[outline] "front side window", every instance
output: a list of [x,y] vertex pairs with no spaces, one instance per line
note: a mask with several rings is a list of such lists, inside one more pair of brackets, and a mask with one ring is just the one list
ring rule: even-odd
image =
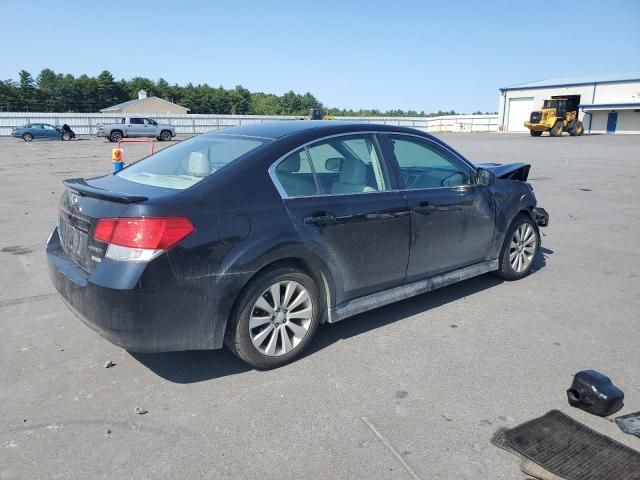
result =
[[356,135],[347,137],[338,137],[323,141],[309,147],[307,151],[315,173],[320,193],[327,194],[365,193],[388,190],[388,183],[372,135]]
[[409,137],[393,136],[388,136],[391,150],[399,168],[401,188],[411,189],[450,187],[472,184],[471,170],[465,164],[430,142]]
[[203,135],[189,139],[169,148],[162,150],[131,165],[117,173],[120,178],[133,182],[147,185],[180,190],[188,188],[199,182],[206,177],[215,173],[223,167],[265,144],[266,140],[253,138],[216,135]]
[[149,119],[144,119],[144,123],[147,125],[153,126],[157,126],[157,122],[155,120]]
[[43,125],[43,128],[46,130],[55,130],[55,127],[54,127],[50,125]]

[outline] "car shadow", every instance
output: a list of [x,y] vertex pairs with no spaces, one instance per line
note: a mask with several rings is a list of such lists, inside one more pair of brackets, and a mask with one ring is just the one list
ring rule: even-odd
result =
[[[322,325],[303,357],[311,356],[334,343],[396,322],[491,288],[505,281],[491,274],[484,274],[464,281],[363,313],[338,323]],[[195,383],[247,372],[254,369],[233,355],[227,348],[218,350],[173,352],[144,354],[129,352],[132,357],[164,379],[179,384]],[[546,257],[555,252],[542,247],[534,262],[533,272],[540,271],[546,264]]]

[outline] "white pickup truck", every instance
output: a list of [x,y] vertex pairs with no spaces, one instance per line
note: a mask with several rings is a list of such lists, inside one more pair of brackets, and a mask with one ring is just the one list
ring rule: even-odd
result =
[[120,123],[103,124],[99,125],[97,135],[106,137],[110,142],[119,142],[122,138],[135,137],[150,137],[165,141],[170,141],[176,134],[174,126],[159,123],[152,119],[143,117],[123,117]]

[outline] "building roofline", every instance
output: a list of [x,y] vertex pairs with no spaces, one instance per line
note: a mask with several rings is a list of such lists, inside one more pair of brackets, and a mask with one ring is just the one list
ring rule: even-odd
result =
[[155,96],[148,97],[135,99],[134,99],[111,106],[100,110],[101,113],[107,113],[121,110],[128,107],[140,104],[153,99],[161,100],[161,101],[184,108],[188,111],[191,109],[183,106]]
[[586,79],[567,79],[563,83],[563,79],[555,79],[541,80],[500,88],[499,91],[503,92],[513,90],[528,90],[549,88],[578,86],[604,84],[639,82],[640,80],[640,73],[633,73],[628,76],[620,75],[620,78],[611,77],[595,76],[588,80]]

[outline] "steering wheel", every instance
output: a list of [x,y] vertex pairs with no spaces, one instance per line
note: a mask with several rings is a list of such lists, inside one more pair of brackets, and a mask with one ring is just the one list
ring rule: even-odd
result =
[[459,172],[457,172],[448,176],[441,180],[440,184],[447,187],[464,185],[466,180],[465,175]]

